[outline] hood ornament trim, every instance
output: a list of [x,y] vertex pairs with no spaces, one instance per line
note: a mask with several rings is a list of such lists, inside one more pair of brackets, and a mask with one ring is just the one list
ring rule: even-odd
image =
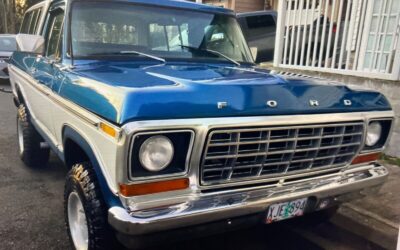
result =
[[270,108],[274,108],[278,106],[278,105],[277,101],[273,100],[270,100],[266,102],[267,106],[272,107]]
[[315,107],[319,106],[319,101],[317,100],[309,100],[309,102],[310,106]]
[[344,105],[347,106],[351,106],[352,105],[352,101],[347,99],[345,100],[344,101]]
[[226,102],[218,102],[217,105],[218,109],[223,109],[227,107],[228,105],[228,103]]

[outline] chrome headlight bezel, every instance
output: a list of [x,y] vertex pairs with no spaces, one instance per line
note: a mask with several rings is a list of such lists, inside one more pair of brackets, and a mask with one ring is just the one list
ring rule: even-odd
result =
[[[128,169],[129,179],[134,182],[137,181],[144,181],[169,178],[188,175],[187,174],[189,167],[189,162],[192,151],[194,140],[194,131],[190,130],[173,130],[169,131],[158,131],[140,132],[133,135],[129,146],[128,165]],[[156,136],[165,137],[172,143],[174,149],[174,153],[170,162],[159,171],[152,171],[145,167],[139,158],[141,148],[145,141],[153,137],[158,137]]]
[[378,143],[382,136],[383,128],[381,122],[377,121],[373,121],[369,123],[367,127],[367,131],[366,135],[365,144],[367,147],[371,147],[375,146]]
[[[392,118],[376,118],[378,119],[373,119],[369,120],[366,126],[365,135],[364,145],[362,151],[362,153],[375,152],[380,152],[384,150],[390,138],[390,136],[393,126],[394,119]],[[375,124],[373,123],[379,123],[381,127],[381,131],[379,139],[372,145],[373,144],[369,145],[367,143],[368,130],[371,124]]]

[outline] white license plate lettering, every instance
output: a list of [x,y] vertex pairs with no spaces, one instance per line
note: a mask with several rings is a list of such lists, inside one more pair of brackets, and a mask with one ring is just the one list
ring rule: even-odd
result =
[[269,207],[266,220],[266,223],[270,223],[299,216],[303,216],[305,208],[307,203],[307,199],[306,198],[304,199],[300,199],[288,202],[272,205]]

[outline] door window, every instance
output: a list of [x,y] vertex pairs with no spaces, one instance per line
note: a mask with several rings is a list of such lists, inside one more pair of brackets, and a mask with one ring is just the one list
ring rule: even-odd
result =
[[56,10],[50,13],[50,18],[48,24],[48,28],[46,38],[46,56],[53,59],[57,59],[60,57],[61,51],[62,32],[63,28],[64,12],[61,10]]
[[29,34],[29,29],[32,17],[33,12],[27,12],[27,14],[26,12],[20,29],[20,33],[25,34]]
[[39,22],[41,17],[41,12],[42,14],[41,8],[35,11],[34,16],[32,19],[32,20],[29,31],[30,31],[30,34],[36,34],[36,33],[38,29]]
[[21,26],[20,33],[27,34],[36,34],[41,15],[41,8],[34,10],[27,13],[25,15],[23,22]]

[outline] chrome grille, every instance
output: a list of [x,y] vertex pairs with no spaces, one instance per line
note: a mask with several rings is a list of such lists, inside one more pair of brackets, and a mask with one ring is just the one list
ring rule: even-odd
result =
[[339,168],[348,165],[360,148],[363,140],[364,122],[352,122],[350,123],[279,127],[224,129],[213,130],[209,134],[201,165],[201,181],[203,185],[221,184],[251,179],[278,177],[301,173],[313,172],[317,170]]

